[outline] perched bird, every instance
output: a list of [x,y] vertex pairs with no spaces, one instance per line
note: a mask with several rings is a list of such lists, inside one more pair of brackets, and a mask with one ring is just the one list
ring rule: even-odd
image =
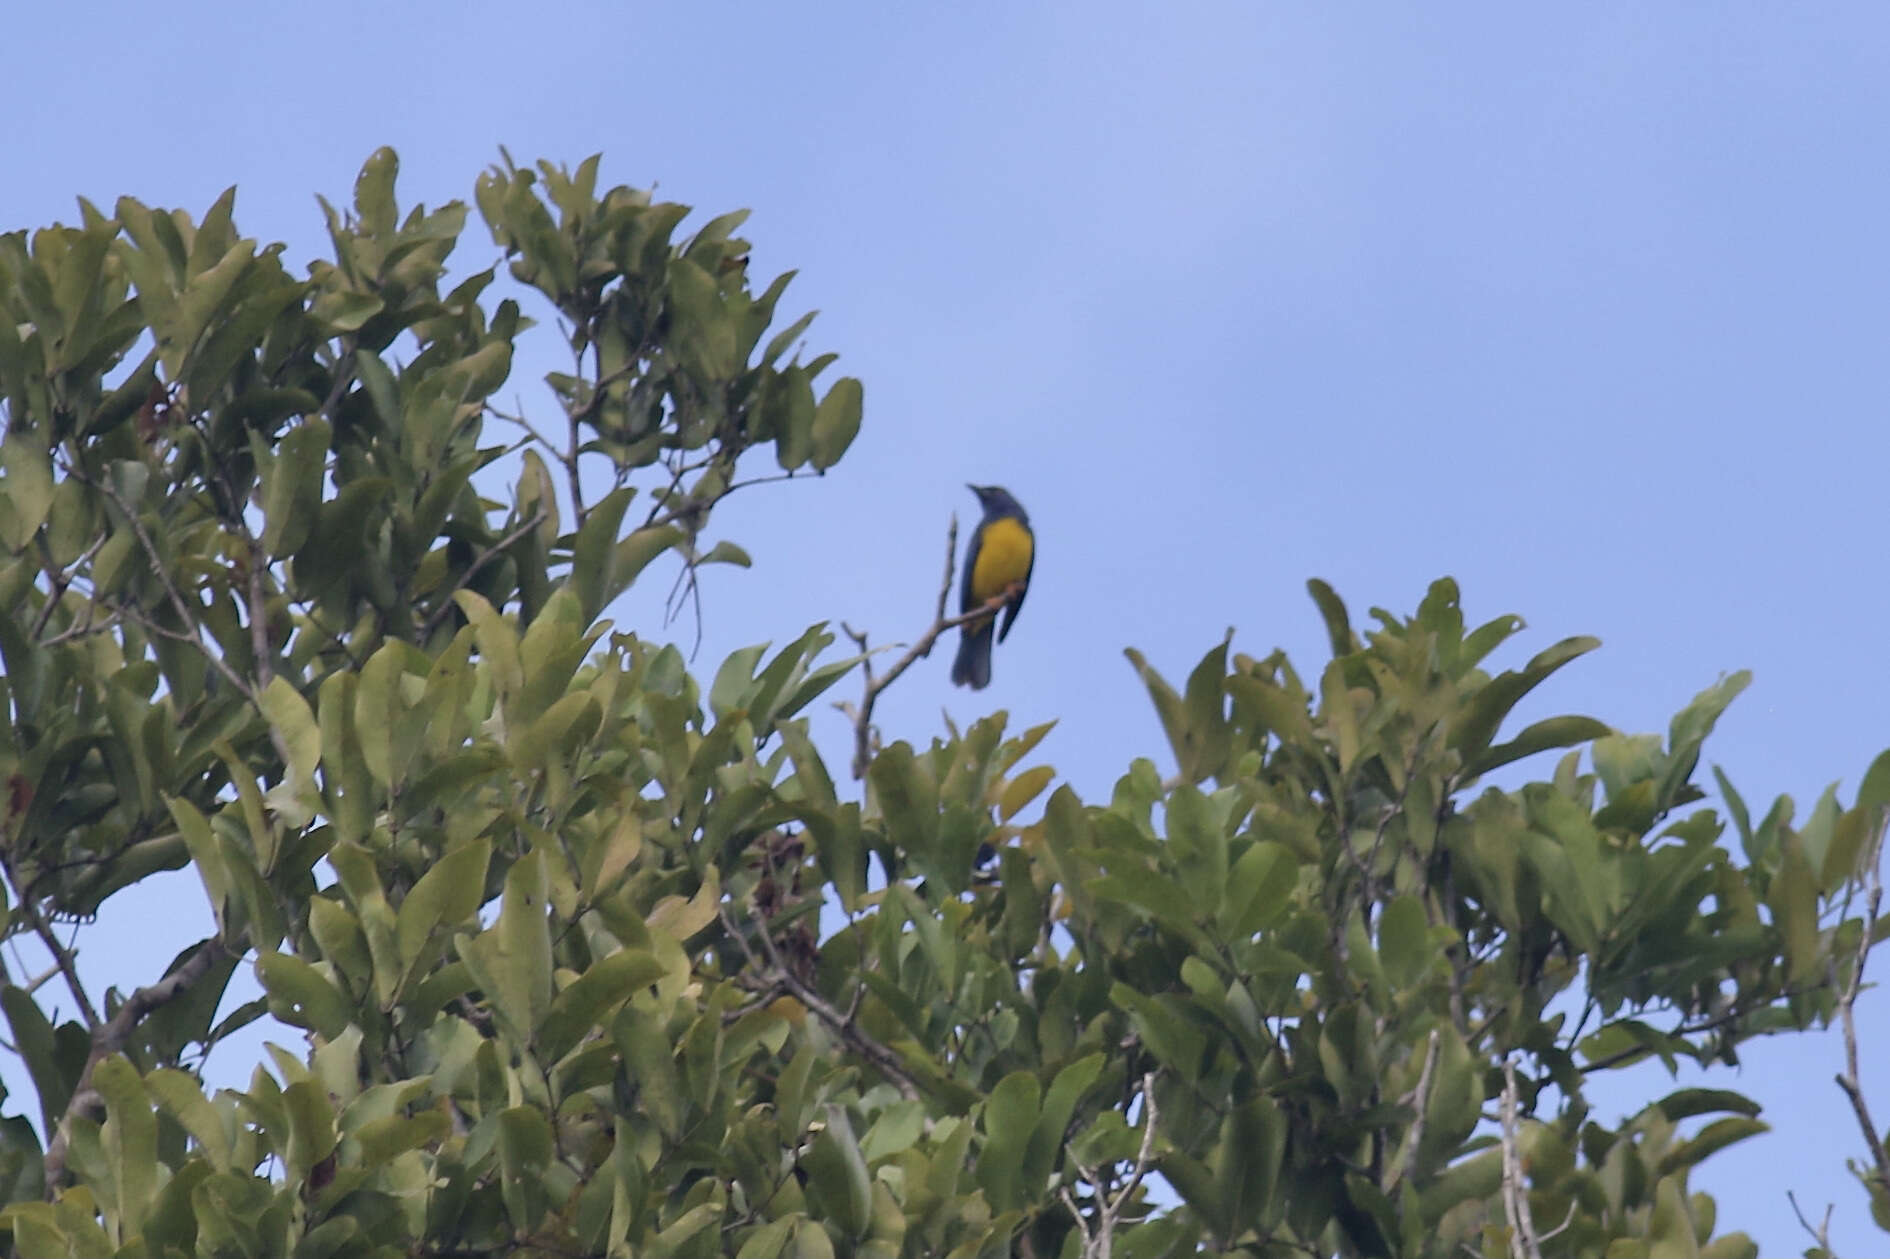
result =
[[[993,486],[968,485],[983,507],[983,517],[972,536],[966,558],[962,587],[961,613],[970,612],[1018,584],[1027,589],[1034,563],[1034,539],[1025,510],[1006,490]],[[961,642],[951,674],[952,683],[982,690],[990,682],[993,630],[1000,641],[1006,637],[1021,608],[1024,596],[1022,592],[1005,607],[1001,629],[994,625],[996,613],[962,625]]]

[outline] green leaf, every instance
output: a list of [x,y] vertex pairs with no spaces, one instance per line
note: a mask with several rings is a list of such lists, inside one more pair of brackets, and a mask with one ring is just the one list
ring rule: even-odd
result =
[[405,776],[404,768],[414,749],[408,740],[395,738],[397,715],[405,710],[401,689],[408,644],[391,641],[382,645],[362,666],[355,694],[354,727],[360,754],[371,775],[384,788],[396,786]]
[[1185,699],[1172,688],[1139,651],[1129,647],[1124,653],[1143,681],[1158,714],[1184,783],[1198,783],[1223,771],[1230,744],[1230,733],[1223,709],[1223,685],[1229,641],[1225,639],[1198,662],[1187,683]]
[[1786,843],[1784,860],[1768,891],[1767,899],[1781,932],[1789,982],[1794,986],[1805,985],[1823,972],[1824,956],[1819,946],[1819,930],[1817,916],[1817,882],[1807,863],[1801,846],[1795,841]]
[[551,946],[546,896],[547,892],[542,853],[536,849],[514,864],[508,876],[497,927],[474,938],[462,937],[461,954],[519,1040],[529,1041],[550,1007],[552,994]]
[[268,996],[271,1014],[287,1023],[312,1030],[331,1040],[339,1036],[353,1019],[352,1005],[340,991],[312,965],[297,956],[272,952],[259,953],[255,966],[257,978]]
[[647,526],[635,530],[616,544],[611,563],[609,581],[605,589],[604,605],[632,585],[643,569],[661,555],[683,542],[686,537],[683,531],[672,526]]
[[338,1140],[334,1108],[325,1086],[313,1077],[290,1082],[282,1091],[282,1103],[287,1117],[289,1138],[284,1160],[291,1177],[297,1180],[306,1180],[318,1165],[329,1159],[335,1152]]
[[185,1129],[217,1171],[228,1170],[232,1153],[228,1132],[216,1107],[206,1098],[198,1081],[186,1072],[169,1068],[160,1068],[145,1076],[143,1085],[153,1101]]
[[1018,1209],[1028,1200],[1029,1189],[1022,1181],[1023,1165],[1040,1118],[1041,1088],[1033,1073],[1021,1070],[1005,1076],[993,1090],[982,1111],[986,1140],[977,1167],[978,1180],[992,1206],[999,1211]]
[[321,732],[313,711],[307,701],[287,678],[276,675],[258,696],[259,707],[282,740],[287,756],[289,770],[294,784],[312,786],[314,771],[320,761],[322,749]]
[[1252,937],[1276,922],[1288,909],[1298,882],[1299,865],[1292,853],[1278,842],[1262,841],[1249,847],[1234,864],[1229,874],[1223,900],[1222,927],[1233,936]]
[[1474,777],[1544,750],[1572,747],[1614,734],[1612,728],[1592,718],[1580,716],[1558,716],[1533,723],[1507,742],[1487,748],[1482,754],[1469,760],[1464,767],[1464,774]]
[[1599,640],[1591,637],[1570,637],[1537,654],[1521,671],[1506,671],[1493,678],[1473,694],[1458,716],[1450,736],[1450,746],[1463,753],[1467,764],[1478,759],[1488,748],[1502,722],[1517,703],[1540,683],[1569,662],[1599,647]]
[[1287,1118],[1273,1099],[1263,1096],[1231,1108],[1223,1122],[1210,1164],[1214,1171],[1218,1198],[1225,1213],[1228,1235],[1250,1226],[1264,1232],[1270,1219],[1277,1218],[1280,1208],[1277,1186],[1288,1134]]
[[722,299],[716,279],[694,261],[681,257],[671,259],[668,272],[670,307],[675,319],[676,339],[684,361],[710,379],[722,379],[733,373],[736,367],[736,340],[734,323]]
[[1396,988],[1410,988],[1427,972],[1438,954],[1429,945],[1427,920],[1422,904],[1415,896],[1397,896],[1385,906],[1378,923],[1378,954],[1387,980]]
[[638,1094],[663,1136],[672,1141],[680,1136],[690,1103],[684,1095],[674,1057],[675,1048],[665,1023],[652,1013],[628,1004],[621,1008],[612,1027],[612,1035],[624,1059],[626,1071],[637,1083]]
[[1184,1080],[1192,1082],[1200,1076],[1202,1060],[1207,1048],[1196,1028],[1159,998],[1142,994],[1119,982],[1110,988],[1110,1001],[1128,1013],[1141,1041],[1157,1059],[1178,1071]]
[[1063,1149],[1065,1136],[1077,1104],[1096,1082],[1105,1067],[1103,1054],[1091,1054],[1060,1070],[1045,1096],[1022,1163],[1022,1188],[1033,1197],[1043,1192]]
[[1330,650],[1334,658],[1348,656],[1359,648],[1349,622],[1349,616],[1343,602],[1328,583],[1318,578],[1308,579],[1307,588],[1319,611],[1327,631]]
[[1728,1090],[1700,1088],[1687,1088],[1674,1091],[1655,1104],[1666,1119],[1676,1122],[1706,1114],[1728,1112],[1750,1118],[1756,1117],[1762,1109],[1759,1103],[1740,1093]]
[[135,1236],[143,1232],[145,1215],[155,1191],[158,1156],[156,1118],[135,1067],[120,1055],[111,1055],[95,1063],[91,1083],[105,1100],[107,1120],[101,1135],[115,1185],[118,1210],[117,1228],[123,1236]]
[[354,186],[354,209],[362,234],[369,236],[388,236],[394,232],[397,224],[394,188],[399,168],[397,153],[390,147],[384,146],[375,150],[362,165]]
[[[802,1217],[794,1222],[794,1259],[834,1259],[836,1252],[822,1222]],[[862,1259],[879,1259],[872,1253],[870,1244],[861,1248],[858,1253]]]
[[927,1117],[924,1103],[919,1101],[901,1101],[885,1108],[860,1140],[862,1155],[870,1166],[911,1148],[925,1135]]
[[775,434],[777,464],[785,471],[793,472],[809,461],[812,453],[814,424],[817,416],[817,408],[809,368],[799,365],[792,365],[782,370],[768,396],[768,426]]
[[569,582],[579,597],[584,622],[594,620],[622,587],[615,584],[617,541],[622,520],[635,491],[631,487],[621,487],[589,508],[575,539]]
[[812,445],[810,461],[815,470],[824,471],[837,464],[858,433],[862,421],[863,393],[861,384],[856,378],[846,377],[835,382],[818,404],[811,431]]
[[1656,1166],[1654,1174],[1660,1176],[1693,1168],[1715,1153],[1745,1139],[1760,1135],[1770,1130],[1769,1125],[1757,1119],[1744,1117],[1732,1117],[1715,1121],[1707,1125],[1691,1138],[1676,1145],[1665,1154]]
[[49,514],[56,496],[49,451],[36,434],[15,427],[0,444],[0,517],[0,542],[16,553],[24,550]]
[[1859,787],[1854,807],[1869,814],[1890,807],[1890,748],[1876,757],[1865,773]]
[[624,949],[592,964],[582,975],[556,996],[540,1029],[537,1044],[547,1062],[557,1062],[593,1028],[609,1025],[611,1012],[637,990],[652,985],[667,972],[667,966],[650,953],[640,950]]
[[[384,300],[375,294],[329,290],[317,294],[310,306],[310,315],[314,322],[332,334],[344,334],[357,332],[370,320],[387,309]],[[369,384],[368,374],[363,372],[363,384]]]
[[839,1227],[844,1235],[857,1240],[864,1237],[871,1222],[872,1196],[870,1175],[845,1110],[830,1103],[826,1108],[826,1124],[802,1160],[808,1174],[807,1190],[823,1204],[828,1218]]
[[483,838],[461,844],[448,852],[425,873],[403,900],[396,917],[396,938],[403,982],[426,956],[425,947],[438,927],[452,928],[469,920],[485,898],[486,874],[491,855],[491,841]]
[[510,1224],[522,1234],[537,1229],[550,1203],[545,1178],[553,1162],[554,1136],[545,1115],[536,1107],[520,1105],[502,1111],[499,1115],[498,1145],[500,1156],[502,1194]]
[[1228,872],[1227,838],[1217,811],[1197,788],[1185,782],[1168,796],[1166,814],[1168,852],[1174,858],[1179,878],[1179,889],[1193,903],[1183,910],[1183,921],[1191,921],[1215,904],[1226,888]]
[[733,542],[724,540],[716,543],[697,560],[698,565],[718,563],[727,564],[745,569],[752,567],[752,559],[746,550]]
[[202,882],[220,931],[226,931],[228,910],[233,888],[234,879],[224,858],[222,846],[212,833],[207,819],[186,799],[166,797],[166,804],[185,841],[195,867]]
[[262,542],[264,553],[272,558],[295,554],[305,545],[318,515],[330,438],[330,425],[320,418],[311,418],[292,428],[280,441],[272,459],[264,466],[263,507],[265,526]]

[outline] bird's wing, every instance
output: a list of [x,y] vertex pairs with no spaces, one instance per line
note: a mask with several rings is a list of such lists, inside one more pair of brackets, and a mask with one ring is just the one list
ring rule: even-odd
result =
[[985,522],[981,519],[970,538],[965,559],[961,589],[961,613],[970,612],[981,602],[974,598],[974,573],[979,556],[984,532]]
[[1024,588],[1013,601],[1008,604],[997,636],[1000,643],[1004,640],[1018,615],[1027,594],[1036,556],[1036,543],[1034,532],[1028,524],[1020,521],[1031,539],[1031,559],[1024,577]]

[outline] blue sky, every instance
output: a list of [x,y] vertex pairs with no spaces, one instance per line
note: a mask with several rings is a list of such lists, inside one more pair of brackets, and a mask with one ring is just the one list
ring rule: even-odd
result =
[[[1132,755],[1166,755],[1124,645],[1178,677],[1231,625],[1243,651],[1288,647],[1305,672],[1324,661],[1305,578],[1326,577],[1354,608],[1412,609],[1432,577],[1455,575],[1472,618],[1517,611],[1531,624],[1508,664],[1569,633],[1598,633],[1606,646],[1549,686],[1540,709],[1588,712],[1626,730],[1652,730],[1725,670],[1756,671],[1708,751],[1752,801],[1855,782],[1890,730],[1880,499],[1887,454],[1890,10],[1866,4],[1343,7],[1307,4],[824,5],[335,2],[321,8],[235,4],[33,6],[9,17],[10,103],[0,230],[74,218],[74,194],[201,209],[236,183],[239,227],[305,261],[325,248],[314,193],[340,202],[373,147],[400,150],[404,201],[464,198],[501,143],[522,161],[605,155],[604,175],[713,212],[751,206],[756,275],[800,269],[783,309],[823,311],[808,339],[866,382],[867,424],[851,456],[823,482],[752,489],[717,516],[757,563],[706,581],[705,672],[732,647],[843,617],[883,640],[916,635],[931,614],[948,514],[973,515],[966,480],[1006,484],[1032,511],[1041,553],[1031,600],[981,696],[951,691],[944,650],[891,690],[878,708],[886,737],[920,739],[1000,705],[1022,722],[1062,719],[1043,753],[1088,796],[1101,797]],[[1833,1241],[1854,1251],[1876,1236],[1841,1160],[1862,1147],[1837,1088],[1835,1037],[1751,1049],[1732,1085],[1764,1099],[1775,1134],[1712,1161],[1699,1184],[1771,1254],[1803,1248],[1784,1190],[1816,1209],[1835,1199]],[[148,982],[154,939],[188,943],[198,924],[156,909],[123,937],[122,983]],[[512,388],[542,415],[549,347],[523,357]],[[664,579],[618,608],[621,624],[658,634]],[[1890,1012],[1875,992],[1863,1007],[1874,1057],[1890,1044]],[[477,223],[461,256],[469,272],[492,256]],[[1890,1113],[1890,1072],[1866,1082]]]

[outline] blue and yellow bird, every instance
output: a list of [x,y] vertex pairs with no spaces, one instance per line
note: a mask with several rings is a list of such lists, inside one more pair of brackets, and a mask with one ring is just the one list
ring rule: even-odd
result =
[[1025,509],[1005,490],[994,486],[967,485],[980,501],[984,514],[969,543],[962,582],[961,613],[969,613],[1015,586],[1023,588],[1004,608],[1001,628],[995,625],[996,613],[965,623],[951,676],[952,683],[982,690],[990,681],[993,631],[1001,642],[1007,635],[1020,610],[1034,565],[1034,538]]

